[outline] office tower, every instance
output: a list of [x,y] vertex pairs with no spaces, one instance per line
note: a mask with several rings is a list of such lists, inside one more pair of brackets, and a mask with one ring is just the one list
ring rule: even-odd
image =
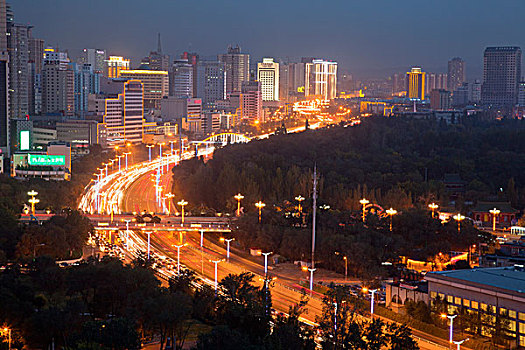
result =
[[106,148],[113,148],[114,146],[126,144],[128,142],[135,143],[141,143],[143,135],[143,82],[136,80],[129,80],[124,84],[123,91],[117,98],[110,98],[106,99],[106,107],[102,125],[99,126],[99,139],[101,135],[101,129],[105,134],[103,139],[98,141]]
[[481,90],[482,84],[480,80],[475,80],[471,85],[471,89],[470,93],[471,93],[470,101],[474,103],[480,103],[481,101]]
[[10,22],[7,25],[8,39],[7,41],[9,57],[9,89],[10,117],[20,117],[29,114],[29,63],[29,42],[28,38],[29,26]]
[[170,86],[170,95],[179,98],[189,98],[193,97],[193,66],[189,63],[187,59],[176,59],[173,64],[173,68],[171,73]]
[[263,61],[257,64],[257,79],[261,85],[261,92],[263,101],[279,101],[279,63],[274,62],[274,58],[263,58]]
[[466,82],[466,63],[460,57],[456,57],[448,61],[448,81],[447,83],[449,91],[454,91],[458,88],[461,87],[464,82]]
[[196,53],[183,52],[182,56],[181,54],[181,59],[183,59],[187,60],[190,65],[192,66],[193,72],[193,96],[197,96],[197,82],[196,78],[197,74],[197,65],[199,61],[199,55]]
[[332,99],[337,97],[337,62],[333,62],[315,59],[310,63],[306,63],[305,68],[305,97],[317,97],[325,100]]
[[98,94],[100,91],[100,73],[94,71],[93,67],[89,63],[83,64],[79,64],[71,63],[74,74],[74,83],[75,105],[75,111],[77,115],[83,116],[88,110],[88,100],[89,94]]
[[105,61],[106,65],[106,74],[108,78],[119,78],[121,75],[121,71],[124,70],[129,70],[130,66],[130,60],[124,58],[120,56],[109,56],[109,59]]
[[452,105],[456,107],[462,107],[467,105],[469,101],[469,84],[467,83],[463,83],[462,86],[458,87],[453,93],[452,100]]
[[438,90],[442,89],[447,90],[448,83],[448,79],[447,74],[441,73],[426,73],[425,76],[425,95],[429,96],[431,91],[436,89]]
[[482,103],[486,104],[503,105],[513,105],[517,102],[518,88],[518,84],[521,78],[521,49],[518,47],[487,47],[484,52],[484,64],[482,94]]
[[305,63],[281,63],[279,66],[279,96],[280,100],[287,102],[295,102],[298,97],[304,97],[305,75]]
[[169,71],[170,60],[169,55],[165,55],[162,51],[161,38],[160,33],[158,33],[157,46],[157,50],[150,52],[149,56],[144,59],[142,63],[144,64],[147,63],[148,69],[152,70],[161,71]]
[[160,102],[164,96],[165,97],[169,95],[169,79],[167,71],[137,70],[122,70],[120,73],[121,78],[128,80],[138,80],[142,82],[142,86],[144,90],[144,101],[143,105],[145,111],[153,109],[160,109]]
[[44,42],[42,39],[34,38],[32,35],[32,28],[29,28],[28,34],[29,46],[29,58],[28,62],[29,66],[29,80],[28,84],[29,88],[29,114],[31,115],[40,114],[42,106],[42,75],[41,77],[43,63],[44,47]]
[[9,76],[9,58],[7,48],[7,43],[6,2],[5,0],[0,0],[0,151],[9,156],[10,152],[9,139],[9,96],[8,92]]
[[32,149],[33,143],[33,122],[26,117],[15,117],[10,119],[10,139],[11,153],[22,151],[27,151]]
[[436,110],[446,110],[450,109],[451,99],[451,93],[448,91],[444,89],[435,89],[430,92],[430,103],[431,109]]
[[261,122],[263,117],[262,108],[262,103],[261,86],[260,82],[254,81],[245,81],[242,85],[240,106],[241,108],[241,118],[246,121],[251,123],[256,122]]
[[424,100],[425,98],[425,72],[422,71],[420,67],[413,67],[410,72],[407,72],[407,97],[411,99],[415,99]]
[[242,83],[249,80],[249,67],[250,61],[249,54],[242,54],[239,46],[233,47],[229,46],[227,54],[218,54],[218,60],[225,64],[226,76],[226,91],[227,95],[234,92],[240,92],[242,88]]
[[81,61],[80,59],[80,64],[90,64],[92,68],[95,73],[103,74],[105,69],[106,55],[106,51],[99,49],[89,49],[85,48],[82,52]]
[[42,73],[42,114],[59,114],[67,116],[73,116],[75,100],[74,91],[74,73],[69,64],[69,59],[66,53],[55,50],[51,48],[46,47]]
[[212,109],[216,108],[216,101],[222,100],[226,100],[226,81],[224,64],[217,61],[199,61],[197,64],[197,73],[196,77],[197,85],[197,92],[196,96],[202,98],[203,107],[206,109]]

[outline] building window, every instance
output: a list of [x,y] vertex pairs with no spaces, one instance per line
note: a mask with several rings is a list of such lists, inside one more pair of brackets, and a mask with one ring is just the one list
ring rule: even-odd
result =
[[471,308],[477,310],[478,308],[478,302],[476,301],[472,301],[471,304]]
[[514,319],[516,318],[516,311],[512,310],[509,310],[508,313],[509,318]]
[[457,305],[461,306],[461,298],[459,297],[455,297],[454,300],[454,304]]
[[519,319],[523,321],[525,321],[525,313],[519,312]]
[[436,298],[437,294],[436,292],[431,292],[430,295],[431,298],[434,299]]
[[500,308],[499,311],[500,315],[506,315],[507,313],[507,309],[503,308]]
[[467,299],[463,299],[463,306],[468,307],[470,307],[470,301]]
[[525,336],[520,336],[519,339],[519,345],[521,346],[525,346]]
[[487,312],[488,310],[487,304],[483,303],[481,303],[481,307],[482,311]]

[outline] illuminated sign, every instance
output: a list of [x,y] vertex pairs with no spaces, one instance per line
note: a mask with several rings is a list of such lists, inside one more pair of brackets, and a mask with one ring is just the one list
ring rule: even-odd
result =
[[29,150],[30,148],[30,131],[26,130],[22,130],[21,132],[20,130],[20,150]]
[[302,86],[297,88],[297,92],[302,93],[303,93],[305,92],[305,88],[306,87]]
[[52,166],[56,166],[65,165],[65,155],[38,155],[28,154],[28,161],[29,165]]

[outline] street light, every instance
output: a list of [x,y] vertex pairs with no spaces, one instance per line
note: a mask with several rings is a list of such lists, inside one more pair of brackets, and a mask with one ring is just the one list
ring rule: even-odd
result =
[[29,200],[29,204],[30,202],[32,206],[32,210],[33,216],[35,213],[35,204],[40,202],[39,201],[39,200],[34,197],[39,194],[37,193],[39,192],[34,191],[36,190],[32,190],[28,192],[27,191],[27,195],[31,196],[31,199]]
[[8,350],[11,350],[11,328],[6,327],[5,326],[2,330],[3,333],[7,333],[8,335]]
[[239,193],[233,197],[237,200],[238,203],[237,208],[237,216],[240,216],[240,203],[243,198],[244,200],[244,196],[240,193]]
[[372,317],[374,313],[374,298],[375,294],[377,291],[377,289],[373,289],[369,290],[368,288],[364,287],[362,290],[365,294],[369,292],[371,293],[371,308],[370,310]]
[[348,270],[348,260],[346,255],[340,254],[342,253],[335,251],[337,252],[334,252],[335,255],[339,255],[342,256],[345,263],[345,281],[347,280]]
[[458,223],[458,234],[460,233],[460,229],[461,229],[460,225],[461,221],[465,219],[465,216],[464,216],[459,213],[458,214],[453,216],[453,219],[457,221]]
[[366,209],[366,205],[370,203],[366,198],[364,198],[360,200],[359,203],[362,204],[362,221],[365,222]]
[[392,227],[393,215],[396,215],[397,214],[397,210],[392,209],[394,208],[389,208],[391,209],[386,210],[386,212],[390,217],[390,230],[392,233]]
[[131,152],[126,152],[124,153],[125,157],[125,168],[127,171],[128,167],[128,155],[131,155]]
[[214,284],[215,288],[215,296],[217,296],[217,290],[218,286],[217,277],[218,267],[217,269],[218,264],[223,260],[215,260],[211,261],[215,264],[215,280]]
[[148,235],[147,248],[147,258],[149,262],[150,259],[150,240],[151,242],[150,238],[152,231],[148,231],[144,232]]
[[461,348],[461,344],[465,343],[464,342],[469,340],[469,338],[466,338],[466,339],[459,341],[453,341],[453,343],[457,345],[457,350],[460,350]]
[[125,157],[122,155],[118,155],[117,158],[118,158],[118,162],[119,172],[121,171],[121,158]]
[[266,204],[261,201],[260,201],[256,203],[255,202],[255,206],[258,208],[259,220],[259,224],[261,221],[261,216],[262,208],[266,206]]
[[171,205],[172,197],[173,199],[175,195],[170,192],[168,192],[165,196],[168,200],[168,215],[172,214],[171,213]]
[[301,202],[306,199],[300,195],[296,197],[295,196],[295,201],[296,199],[299,203],[298,205],[298,209],[300,213],[301,215],[302,213],[302,207]]
[[230,256],[230,243],[236,239],[232,238],[230,239],[224,239],[224,240],[227,244],[227,259],[229,262]]
[[264,257],[265,261],[265,265],[264,266],[265,276],[267,276],[268,266],[268,256],[274,252],[268,252],[266,253],[261,253]]
[[438,205],[433,202],[434,203],[429,204],[428,206],[431,210],[432,214],[432,218],[434,218],[434,214],[435,210],[439,208],[439,205]]
[[450,320],[449,337],[449,342],[452,343],[453,341],[453,320],[459,315],[451,315],[441,314],[441,318],[446,319],[444,318],[448,318]]
[[182,214],[181,218],[182,218],[181,222],[181,226],[184,226],[184,206],[188,204],[188,202],[183,199],[181,199],[177,204],[181,206],[182,210],[181,208],[181,214]]
[[146,145],[146,146],[148,149],[149,158],[149,162],[151,162],[151,148],[155,147],[153,146],[155,145]]
[[315,268],[308,268],[308,271],[310,271],[310,291],[313,292],[313,277],[314,271],[317,269]]
[[180,245],[172,245],[177,248],[177,275],[180,276],[180,248],[184,247],[186,245],[184,244]]
[[493,231],[497,230],[496,229],[496,218],[500,213],[501,211],[495,208],[488,211],[493,215]]

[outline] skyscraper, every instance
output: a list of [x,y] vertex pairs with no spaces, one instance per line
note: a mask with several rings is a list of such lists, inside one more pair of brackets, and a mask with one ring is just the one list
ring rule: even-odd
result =
[[225,64],[226,76],[226,91],[227,95],[233,92],[241,92],[243,82],[249,81],[249,69],[250,59],[249,54],[242,54],[239,46],[233,47],[229,46],[227,54],[220,54],[218,57],[219,61]]
[[199,61],[197,64],[197,73],[196,77],[197,83],[197,93],[196,97],[201,97],[204,109],[214,109],[216,106],[216,101],[222,100],[226,99],[225,71],[223,63],[216,61]]
[[306,63],[305,68],[305,97],[315,96],[327,100],[337,97],[337,62],[314,59],[311,63]]
[[145,58],[143,62],[147,62],[150,70],[163,71],[168,71],[169,69],[170,59],[169,55],[163,54],[162,49],[160,33],[158,33],[157,46],[157,50],[150,52],[149,57]]
[[518,88],[518,84],[521,78],[521,48],[517,47],[487,47],[484,52],[483,71],[482,98],[482,103],[486,104],[503,105],[509,106],[517,103]]
[[43,63],[44,47],[44,42],[42,39],[34,38],[32,35],[32,30],[31,27],[28,33],[29,45],[29,80],[28,84],[29,88],[29,115],[41,114],[42,96],[42,75],[41,77]]
[[10,117],[22,117],[29,113],[29,64],[29,42],[28,38],[29,26],[11,22],[7,24],[8,38],[9,68],[9,91]]
[[261,84],[256,81],[245,81],[242,85],[240,106],[241,108],[241,118],[246,121],[252,123],[256,121],[258,122],[262,121],[262,115],[263,117],[262,107]]
[[74,91],[74,73],[69,64],[69,59],[66,53],[50,48],[46,47],[42,73],[42,114],[54,114],[59,113],[66,116],[73,116],[75,100]]
[[196,79],[197,73],[197,65],[199,61],[199,55],[196,53],[183,52],[181,56],[182,59],[186,59],[191,66],[192,66],[193,72],[193,96],[197,96],[197,83]]
[[80,62],[82,64],[87,64],[91,65],[94,73],[102,74],[105,70],[106,54],[105,50],[97,49],[91,49],[85,48],[83,50]]
[[448,61],[448,81],[447,83],[449,91],[454,91],[458,88],[461,87],[464,82],[466,82],[466,66],[465,61],[458,57],[455,57]]
[[106,71],[106,76],[109,78],[119,78],[122,70],[129,70],[130,66],[130,60],[124,58],[120,56],[109,56],[108,60],[105,61],[107,70]]
[[74,79],[75,109],[76,115],[81,115],[88,111],[88,98],[89,94],[98,94],[100,91],[100,73],[94,71],[93,67],[88,63],[79,65],[73,63],[72,67],[74,71]]
[[407,97],[411,99],[415,99],[424,100],[425,98],[425,74],[420,67],[413,67],[410,72],[407,72]]
[[189,63],[187,59],[178,59],[174,61],[170,79],[170,95],[179,98],[189,98],[193,97],[193,66]]
[[263,58],[263,63],[259,62],[257,65],[257,79],[261,85],[262,101],[279,101],[279,63],[274,62],[274,58]]
[[305,63],[291,63],[281,63],[279,66],[279,99],[286,102],[294,102],[297,97],[304,96],[305,76]]
[[7,43],[6,4],[6,0],[0,0],[0,151],[5,154],[9,155],[9,98],[8,94],[9,74],[9,64],[8,66],[9,59],[7,49]]
[[129,80],[138,80],[142,82],[144,103],[144,107],[145,111],[152,109],[160,109],[160,102],[163,97],[167,97],[169,94],[169,79],[167,71],[137,70],[122,70],[120,73],[121,78]]

